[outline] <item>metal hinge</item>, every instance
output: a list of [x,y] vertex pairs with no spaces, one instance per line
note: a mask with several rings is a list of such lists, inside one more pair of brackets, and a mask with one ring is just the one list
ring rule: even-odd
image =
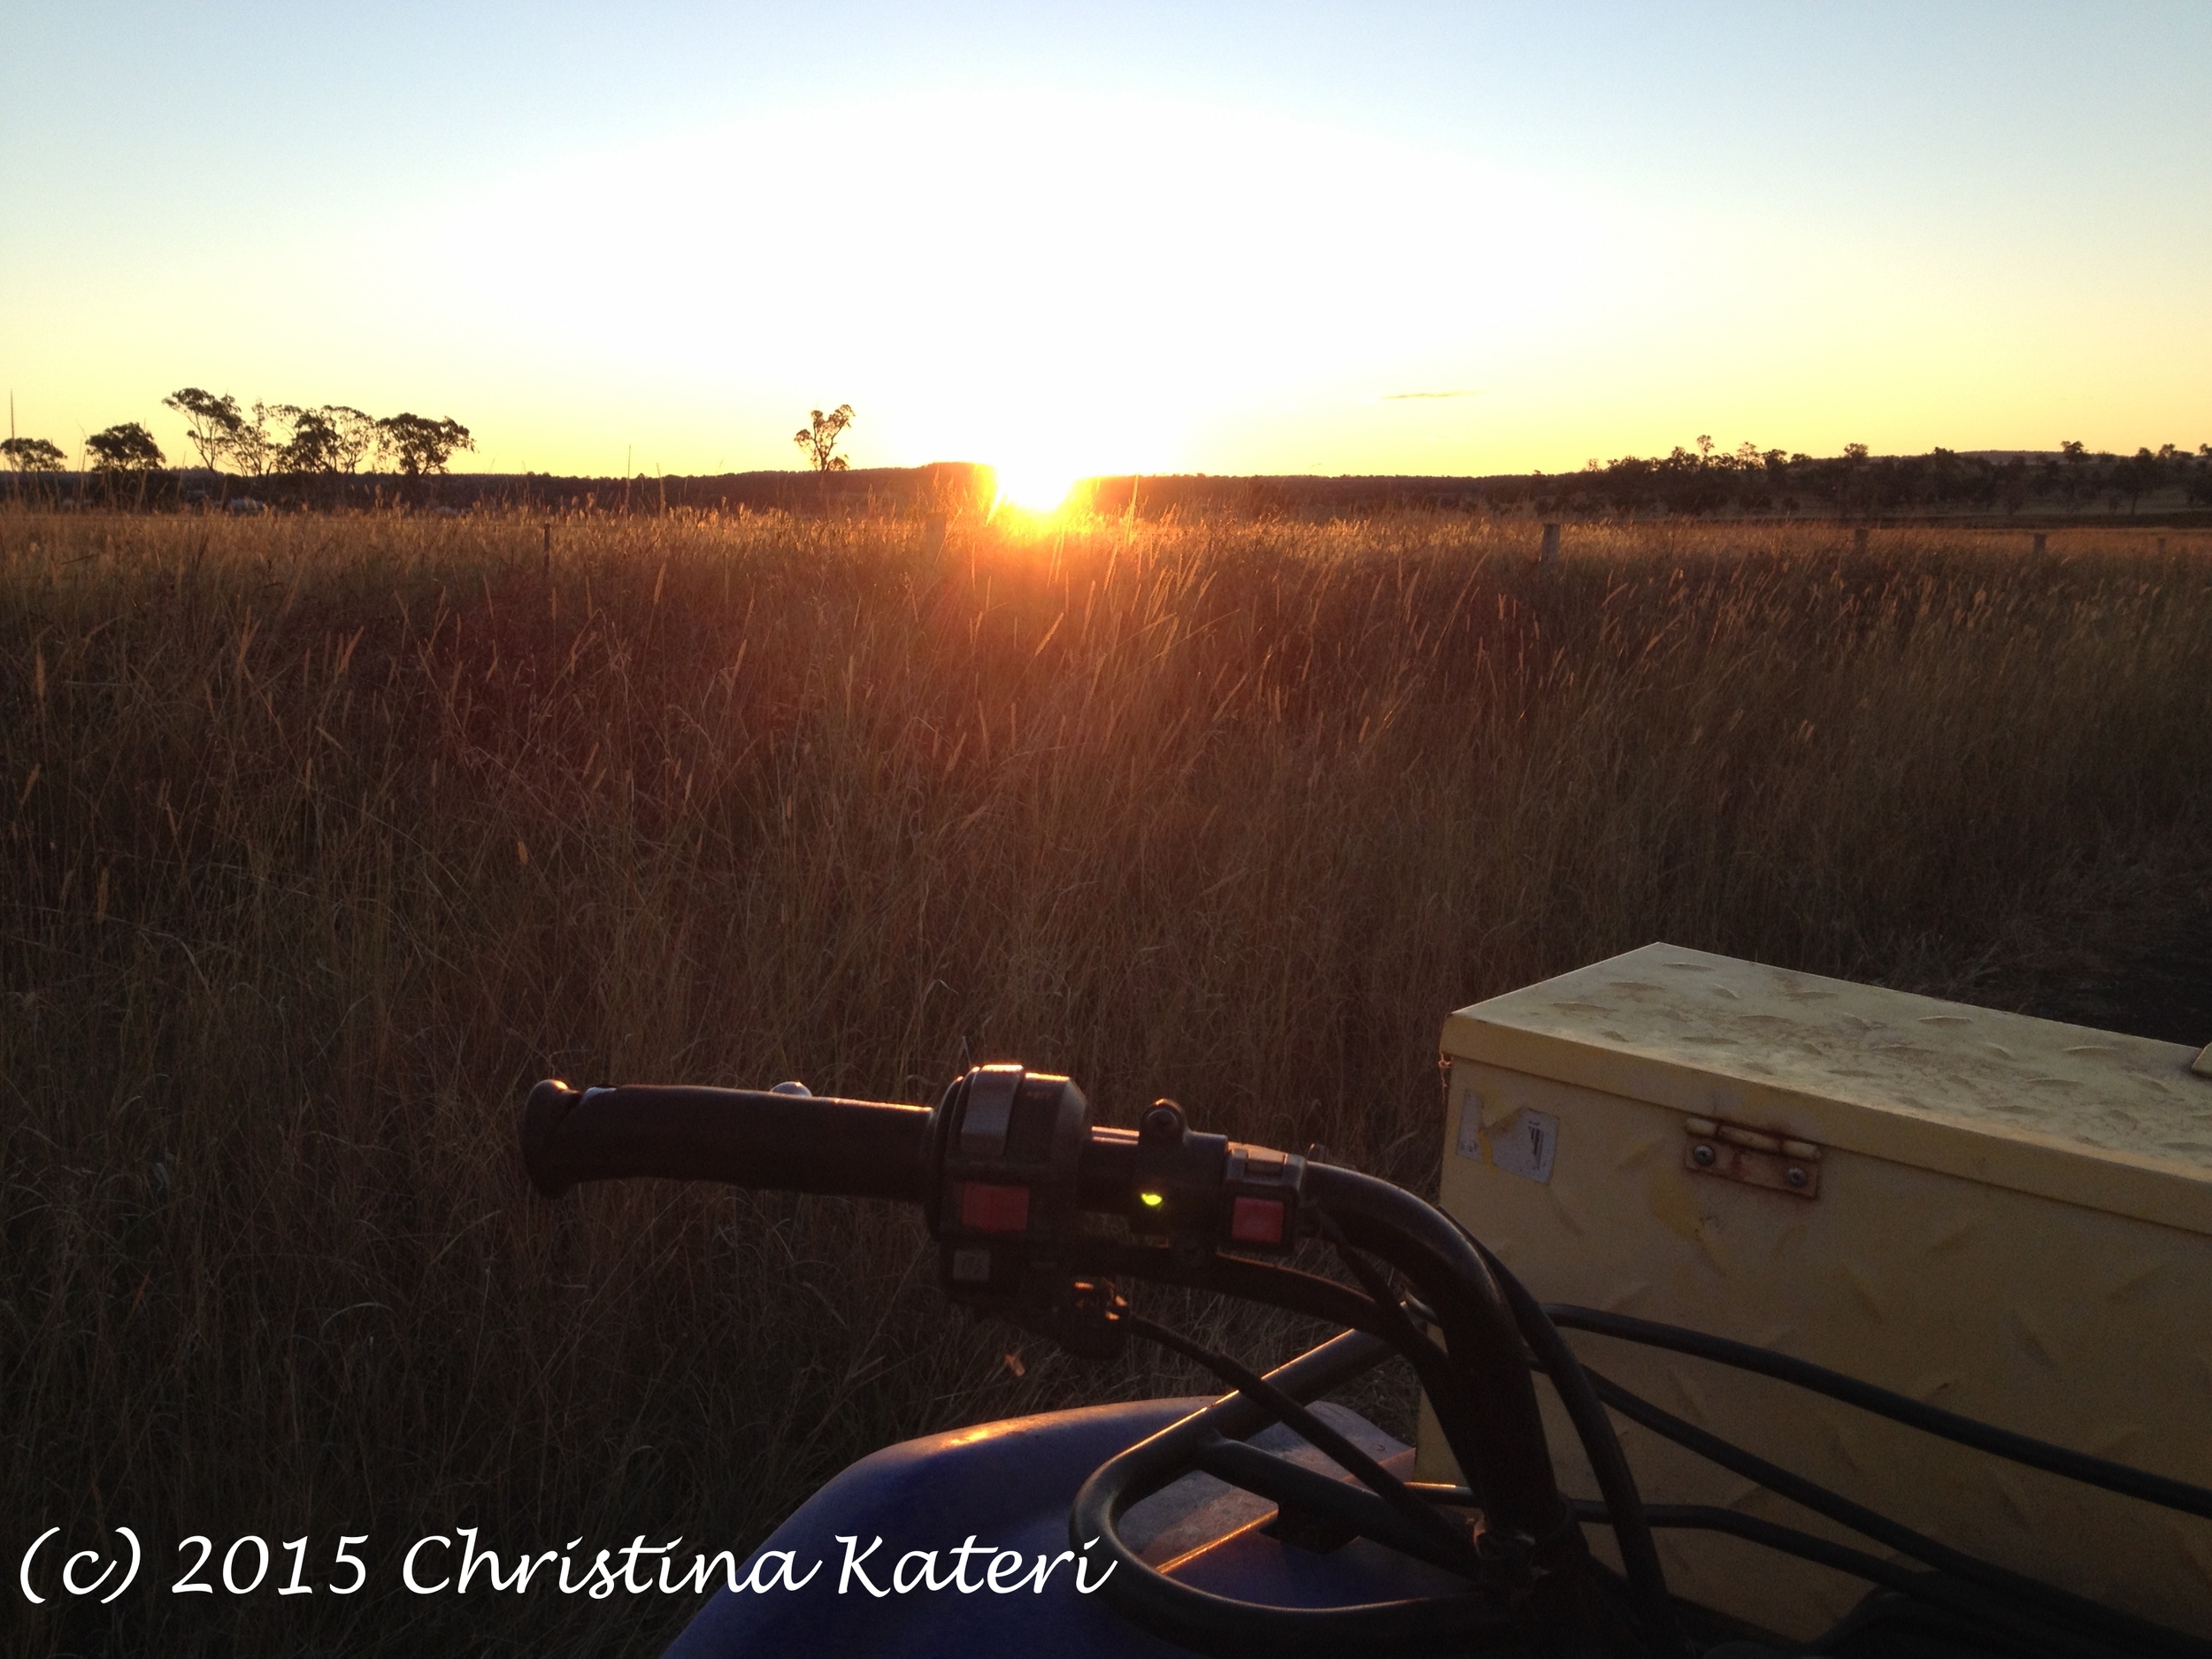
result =
[[1689,1140],[1684,1156],[1684,1167],[1693,1172],[1711,1175],[1811,1200],[1818,1195],[1822,1148],[1814,1143],[1700,1118],[1688,1118],[1683,1123]]

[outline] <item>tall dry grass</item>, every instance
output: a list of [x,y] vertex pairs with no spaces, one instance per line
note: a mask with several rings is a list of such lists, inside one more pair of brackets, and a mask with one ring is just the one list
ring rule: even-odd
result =
[[[938,557],[904,524],[648,519],[539,526],[486,519],[46,518],[0,516],[0,1225],[10,1288],[0,1313],[0,1544],[126,1523],[154,1545],[149,1580],[113,1609],[7,1602],[12,1652],[649,1652],[689,1610],[670,1599],[410,1596],[395,1588],[405,1542],[469,1524],[503,1549],[667,1539],[741,1548],[841,1463],[890,1439],[1076,1397],[1191,1386],[1133,1362],[1102,1378],[987,1330],[945,1317],[916,1222],[880,1207],[668,1187],[591,1190],[557,1208],[526,1194],[512,1151],[518,1093],[538,1076],[767,1083],[923,1101],[968,1063],[1011,1056],[1076,1074],[1111,1120],[1167,1092],[1202,1121],[1428,1182],[1439,1133],[1433,1042],[1447,1009],[1655,938],[1848,976],[1921,985],[1954,972],[2042,894],[2154,841],[2201,831],[2212,787],[2212,565],[2085,542],[2035,563],[1993,540],[1901,535],[1859,558],[1824,529],[1592,528],[1553,572],[1530,568],[1517,532],[1458,519],[956,533]],[[368,1532],[376,1583],[355,1599],[169,1595],[183,1534],[312,1539]],[[1254,1352],[1286,1334],[1263,1320],[1212,1327]]]

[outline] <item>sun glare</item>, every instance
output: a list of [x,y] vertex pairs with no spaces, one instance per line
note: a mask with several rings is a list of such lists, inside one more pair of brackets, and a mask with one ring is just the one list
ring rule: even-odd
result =
[[1035,462],[1016,462],[995,467],[997,501],[1033,514],[1049,515],[1064,506],[1080,474],[1065,465]]

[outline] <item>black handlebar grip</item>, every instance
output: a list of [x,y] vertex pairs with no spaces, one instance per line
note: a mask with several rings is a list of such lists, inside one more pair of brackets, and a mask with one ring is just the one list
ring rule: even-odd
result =
[[545,1080],[532,1088],[524,1110],[520,1138],[531,1182],[548,1197],[557,1197],[576,1182],[635,1177],[716,1180],[750,1187],[921,1202],[926,1197],[932,1111],[920,1107],[713,1087],[636,1086],[576,1090],[557,1080]]

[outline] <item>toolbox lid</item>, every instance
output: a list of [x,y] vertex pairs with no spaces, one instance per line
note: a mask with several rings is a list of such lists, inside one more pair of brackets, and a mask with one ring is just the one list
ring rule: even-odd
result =
[[2192,1070],[2194,1048],[1784,970],[1657,942],[1454,1012],[1444,1025],[1444,1054],[2109,1213],[2212,1235],[2212,1079]]

